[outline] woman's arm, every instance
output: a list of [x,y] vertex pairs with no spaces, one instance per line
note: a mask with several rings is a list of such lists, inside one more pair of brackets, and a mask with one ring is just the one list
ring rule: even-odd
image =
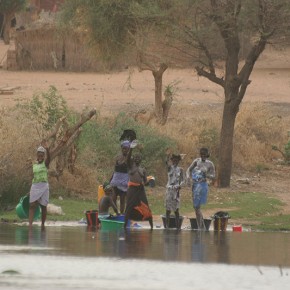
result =
[[215,168],[214,164],[210,161],[210,165],[207,173],[207,178],[212,179],[216,178],[215,177]]
[[48,169],[51,160],[50,159],[50,154],[48,144],[46,140],[43,140],[41,143],[43,147],[44,147],[46,151],[46,155],[45,164]]
[[196,159],[195,159],[188,168],[186,172],[186,178],[189,179],[191,175],[192,170],[197,166],[197,164]]
[[179,185],[180,187],[184,185],[185,183],[184,173],[183,168],[180,168],[180,184]]
[[119,213],[116,205],[112,199],[111,197],[110,199],[110,204],[116,214],[119,215]]
[[133,148],[130,148],[130,149],[127,155],[126,161],[128,168],[132,168],[132,154]]

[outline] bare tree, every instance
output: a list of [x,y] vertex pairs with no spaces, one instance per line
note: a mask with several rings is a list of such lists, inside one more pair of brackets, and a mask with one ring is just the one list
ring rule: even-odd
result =
[[[210,0],[206,1],[192,1],[188,10],[192,13],[187,20],[178,21],[179,29],[183,37],[178,37],[185,46],[192,46],[193,50],[199,52],[194,56],[195,60],[195,69],[198,75],[205,77],[223,88],[224,92],[224,104],[220,137],[218,172],[218,186],[227,188],[230,184],[230,179],[232,171],[232,161],[234,138],[234,130],[236,117],[239,111],[240,105],[251,82],[250,77],[257,60],[271,39],[278,39],[281,32],[285,34],[286,28],[290,25],[289,16],[289,5],[288,1],[284,1],[254,0],[250,1],[234,0]],[[249,49],[246,53],[245,59],[241,59],[241,44],[240,44],[242,33],[247,34],[250,41],[249,45]],[[216,61],[220,61],[224,59],[224,70],[221,74],[217,69]]]

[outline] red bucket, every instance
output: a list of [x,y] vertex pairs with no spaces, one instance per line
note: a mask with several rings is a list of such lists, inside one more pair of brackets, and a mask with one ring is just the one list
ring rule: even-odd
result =
[[98,211],[96,210],[89,210],[91,211],[86,211],[87,226],[92,227],[98,227],[99,223],[98,215]]
[[242,232],[242,225],[234,225],[232,228],[233,231],[236,232]]

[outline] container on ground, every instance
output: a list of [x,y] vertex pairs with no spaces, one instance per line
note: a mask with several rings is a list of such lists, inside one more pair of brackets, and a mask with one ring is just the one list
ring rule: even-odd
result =
[[213,217],[214,221],[214,230],[217,231],[226,231],[227,229],[228,220],[230,217],[228,213],[226,212],[221,211],[216,213],[215,213]]
[[106,219],[102,219],[100,220],[101,224],[101,230],[119,230],[124,228],[124,222],[115,220]]
[[[196,218],[189,218],[191,226],[191,229],[196,230],[200,229],[198,227],[198,226]],[[208,231],[210,227],[212,219],[203,219],[204,223],[205,229],[206,230]]]
[[[170,215],[169,224],[169,228],[176,228],[176,219],[174,215]],[[164,228],[166,228],[166,216],[164,215],[162,215],[162,219]],[[179,219],[179,225],[181,228],[183,221],[184,217],[182,216],[180,216]]]
[[[16,207],[16,212],[17,216],[21,219],[28,219],[29,217],[29,209],[30,205],[29,200],[29,196],[22,196],[17,206]],[[41,209],[39,205],[35,207],[34,220],[36,220],[40,218]]]
[[98,214],[98,210],[88,210],[90,211],[86,211],[87,226],[90,227],[98,227],[99,223]]
[[[125,215],[117,215],[115,216],[111,216],[107,218],[107,219],[115,221],[125,222]],[[127,227],[128,229],[131,225],[131,221],[129,220],[128,220]]]
[[232,228],[233,231],[236,232],[242,232],[242,225],[233,225]]

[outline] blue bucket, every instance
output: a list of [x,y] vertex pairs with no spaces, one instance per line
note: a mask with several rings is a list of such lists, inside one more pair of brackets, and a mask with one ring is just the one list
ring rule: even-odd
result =
[[[125,222],[125,215],[119,215],[114,216],[111,216],[105,219],[108,220],[117,221],[121,222]],[[130,227],[131,223],[130,219],[129,221],[128,219],[127,227]]]

